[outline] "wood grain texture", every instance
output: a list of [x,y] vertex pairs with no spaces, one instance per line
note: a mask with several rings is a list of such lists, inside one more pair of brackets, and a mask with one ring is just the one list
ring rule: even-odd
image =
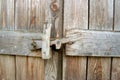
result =
[[[27,2],[27,0],[17,0],[15,1],[15,30],[26,30],[27,27],[27,24],[29,20],[26,19],[28,18],[29,16],[28,16],[28,10],[27,9],[31,7],[29,6],[29,1]],[[28,3],[28,4],[27,4]]]
[[[42,35],[41,33],[41,35],[38,33],[32,33],[20,32],[6,31],[0,31],[0,54],[5,54],[14,55],[29,56],[36,56],[40,57],[41,55],[41,54],[40,50],[36,51],[31,51],[35,48],[31,45],[33,43],[33,39],[41,39]],[[38,42],[37,40],[36,43],[39,43],[36,48],[39,49],[41,48],[41,43],[42,45],[41,41]]]
[[1,15],[0,20],[0,29],[6,30],[11,29],[12,29],[11,26],[13,27],[14,25],[14,0],[1,0],[0,4],[1,8],[0,6],[1,10],[0,15]]
[[[90,16],[89,20],[90,18],[89,22],[90,20],[89,25],[89,29],[100,30],[112,30],[113,28],[113,0],[90,0],[90,15],[88,16]],[[103,57],[105,58],[99,57],[101,58],[95,57],[88,57],[88,67],[87,80],[110,80],[110,74],[111,62],[111,58],[109,58]],[[104,47],[103,44],[102,47]]]
[[28,57],[30,58],[22,57],[18,57],[17,55],[16,60],[16,80],[44,80],[44,60],[40,59],[42,58],[38,58]]
[[89,17],[90,15],[89,20],[89,29],[92,29],[97,30],[95,29],[100,30],[112,30],[113,20],[113,0],[103,0],[105,1],[101,0],[90,0],[90,8],[89,12],[90,10]]
[[[64,3],[64,29],[63,27],[64,31],[64,37],[72,36],[73,34],[77,34],[75,33],[71,30],[78,29],[88,29],[88,0],[65,0]],[[63,55],[63,80],[86,80],[86,71],[87,57],[71,57],[69,56]],[[70,46],[73,46],[71,45],[67,45],[65,50],[69,49]],[[70,52],[71,54],[75,54],[77,53],[73,51],[71,52]],[[64,54],[66,53],[69,54],[69,53],[69,51],[64,51]]]
[[120,44],[119,40],[120,42],[119,36],[120,38],[120,34],[119,32],[115,32],[101,31],[96,31],[84,30],[80,30],[76,29],[78,30],[71,30],[71,35],[67,36],[69,37],[64,40],[67,41],[73,41],[74,44],[65,46],[67,47],[66,50],[66,54],[72,56],[103,56],[120,57],[120,48],[119,50],[120,45],[119,42]]
[[57,70],[58,72],[58,65],[59,67],[58,60],[58,53],[52,52],[53,55],[51,59],[50,57],[50,59],[45,61],[45,80],[49,80],[47,79],[52,80],[57,80],[58,78],[57,72],[58,74]]
[[[65,0],[64,3],[64,31],[68,30],[69,29],[74,28],[87,29],[88,27],[88,0],[70,0],[72,1],[68,0]],[[66,31],[64,34],[65,36]]]
[[[111,80],[120,80],[120,75],[119,77],[120,71],[120,58],[116,57],[118,58],[113,58],[112,61],[112,67],[111,76]],[[120,1],[118,0],[114,0],[114,2],[115,6],[114,4],[115,9],[114,12],[115,10],[114,15],[114,31],[120,31],[120,25],[119,27],[120,23],[120,18],[119,20],[120,16],[120,10],[119,12],[120,5]]]
[[[61,38],[63,34],[62,30],[63,28],[62,29],[63,25],[62,27],[63,23],[63,0],[50,0],[46,1],[46,12],[48,12],[44,15],[48,15],[48,17],[44,19],[48,20],[47,19],[52,22],[51,37],[54,38]],[[45,80],[61,80],[62,76],[61,74],[62,68],[61,69],[62,61],[61,62],[62,55],[61,57],[62,53],[63,52],[57,51],[53,51],[55,50],[53,47],[52,53],[53,55],[50,60],[46,60],[45,63]]]
[[119,80],[120,78],[119,73],[120,75],[120,58],[113,58],[112,64],[112,68],[111,75],[112,73],[111,78],[111,80]]
[[63,63],[63,80],[86,80],[86,65],[87,67],[86,62],[87,62],[86,59],[87,61],[86,57],[75,57],[65,56],[64,54]]
[[0,80],[15,80],[15,57],[14,56],[10,56],[6,55],[8,56],[0,55]]
[[[0,0],[0,26],[3,26],[2,25],[2,0]],[[2,27],[0,27],[1,30]]]
[[[42,30],[41,29],[43,26],[43,22],[46,20],[44,19],[48,16],[43,15],[45,14],[46,7],[45,9],[46,4],[45,1],[37,0],[16,0],[15,13],[15,30],[24,31],[28,32],[29,33],[38,33],[39,36],[39,34]],[[42,58],[33,57],[35,58],[31,57],[23,57],[17,56],[16,59],[16,79],[19,80],[44,80],[44,60],[40,59]],[[36,21],[39,17],[41,20],[42,21]],[[39,24],[41,25],[37,26],[35,25]],[[41,17],[38,16],[43,16]]]
[[[4,30],[13,29],[9,27],[13,26],[12,27],[15,25],[14,24],[14,0],[0,0],[0,30]],[[14,56],[7,56],[9,55],[6,56],[0,55],[0,80],[15,80],[15,61]]]
[[93,57],[89,57],[88,60],[88,73],[87,80],[110,80],[110,69],[111,61],[110,63],[111,59],[110,61],[111,58],[103,58]]
[[120,10],[119,12],[120,4],[120,0],[115,0],[115,6],[114,4],[115,8],[114,12],[115,10],[114,15],[114,30],[116,31],[120,31],[120,25],[119,27],[120,23]]

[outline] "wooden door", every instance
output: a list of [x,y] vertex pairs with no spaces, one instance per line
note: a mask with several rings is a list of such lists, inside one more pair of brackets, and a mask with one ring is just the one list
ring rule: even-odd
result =
[[[61,73],[58,73],[59,70],[57,69],[61,69],[61,64],[58,62],[62,59],[59,59],[61,56],[62,55],[57,53],[59,52],[52,51],[53,56],[52,57],[50,60],[45,60],[41,59],[41,52],[35,52],[31,54],[28,51],[28,46],[24,46],[27,44],[32,44],[28,42],[32,41],[30,40],[24,40],[29,36],[20,36],[23,35],[31,34],[29,35],[33,37],[31,38],[39,38],[40,33],[42,33],[44,22],[51,22],[52,24],[52,30],[51,37],[54,38],[58,37],[62,37],[62,9],[63,1],[61,0],[0,0],[0,51],[1,49],[0,54],[0,80],[60,80],[61,78]],[[17,54],[23,54],[21,55],[14,56]],[[25,53],[26,55],[26,56],[24,55]]]
[[[119,44],[120,38],[119,40],[120,32],[120,26],[119,28],[120,21],[119,16],[120,18],[120,10],[119,12],[120,4],[120,0],[0,0],[0,54],[0,69],[0,80],[118,80],[120,79],[119,75],[120,71],[119,67],[120,61],[119,56],[120,58],[120,53]],[[22,46],[30,43],[31,40],[26,40],[26,37],[19,41],[19,37],[22,33],[24,35],[25,33],[33,35],[32,38],[39,38],[39,34],[42,33],[43,26],[45,21],[50,21],[52,24],[51,38],[56,38],[71,37],[71,36],[75,38],[79,37],[84,39],[75,41],[62,47],[61,50],[56,50],[52,46],[52,56],[49,60],[45,60],[41,59],[41,52],[33,53],[32,54],[28,53],[28,47],[26,51],[26,46]],[[27,54],[27,56],[21,55],[15,55],[14,52],[23,54]],[[14,45],[21,46],[16,49],[13,49],[17,47],[10,45]],[[110,48],[113,43],[115,48]],[[3,46],[7,50],[2,50]],[[12,33],[12,38],[10,34],[8,33]],[[6,34],[5,37],[1,35]],[[107,47],[105,44],[108,42]],[[10,44],[9,46],[6,44]]]
[[[120,79],[118,75],[119,75],[120,70],[119,69],[120,67],[118,66],[120,63],[119,58],[115,58],[118,57],[120,53],[119,50],[120,52],[119,46],[120,48],[119,42],[116,42],[116,40],[119,41],[120,32],[116,32],[117,31],[119,31],[120,25],[119,27],[120,22],[119,15],[120,17],[120,12],[118,9],[120,4],[119,0],[65,0],[64,3],[64,37],[74,36],[78,37],[82,37],[79,40],[75,41],[71,44],[67,44],[66,47],[65,51],[64,49],[63,62],[63,80],[118,80]],[[117,33],[117,37],[115,34]],[[77,36],[75,35],[78,34]],[[113,44],[108,44],[111,43]],[[106,41],[107,39],[107,43]]]

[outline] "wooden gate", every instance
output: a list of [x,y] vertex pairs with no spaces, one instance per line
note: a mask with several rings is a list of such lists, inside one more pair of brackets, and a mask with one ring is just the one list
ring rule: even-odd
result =
[[[51,38],[57,38],[57,39],[65,37],[74,36],[74,34],[82,33],[81,32],[81,30],[85,31],[91,31],[95,33],[92,35],[88,34],[88,35],[84,34],[83,38],[85,38],[83,40],[79,40],[75,41],[70,44],[63,45],[61,49],[59,50],[55,50],[53,46],[52,49],[52,56],[50,59],[46,60],[41,59],[41,53],[34,53],[26,56],[16,55],[18,56],[12,55],[8,55],[15,52],[11,45],[16,44],[23,45],[23,41],[19,42],[19,40],[15,43],[16,38],[9,38],[8,34],[4,38],[1,34],[0,37],[1,42],[5,42],[4,44],[0,42],[0,47],[1,51],[0,52],[4,52],[4,49],[1,49],[2,47],[3,46],[8,49],[6,55],[2,54],[0,56],[0,80],[118,80],[120,79],[119,75],[120,71],[119,67],[120,63],[119,57],[120,57],[119,48],[119,47],[114,50],[112,50],[113,48],[107,51],[107,53],[103,51],[105,50],[111,46],[110,44],[107,46],[103,43],[107,43],[104,41],[100,41],[100,39],[104,39],[100,37],[99,36],[99,32],[100,33],[102,37],[105,37],[106,41],[110,41],[111,44],[113,44],[110,39],[117,41],[118,39],[119,41],[120,21],[120,10],[119,12],[120,5],[120,1],[118,0],[0,0],[0,32],[5,31],[30,33],[34,33],[38,34],[42,32],[43,26],[45,21],[50,21],[52,24]],[[25,51],[25,48],[21,47],[17,49],[17,53],[21,53]],[[93,48],[95,43],[95,39],[96,41],[97,47],[101,47],[99,49],[95,47],[96,48]],[[92,44],[87,44],[85,43],[89,43],[91,36],[95,38],[91,38]],[[7,46],[8,42],[11,42],[11,44]],[[115,42],[115,46],[120,44]],[[117,33],[118,38],[114,37]],[[107,37],[104,35],[110,33]],[[19,35],[15,34],[13,34],[17,37]],[[89,36],[89,38],[85,39],[87,38],[84,36]],[[98,44],[99,42],[103,44]],[[83,52],[87,52],[86,54]]]

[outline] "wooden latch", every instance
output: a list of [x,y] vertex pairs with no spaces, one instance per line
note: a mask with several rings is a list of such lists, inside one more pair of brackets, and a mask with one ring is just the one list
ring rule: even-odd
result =
[[36,45],[40,45],[41,44],[35,42],[40,42],[38,41],[42,40],[42,48],[41,46],[42,52],[42,58],[45,59],[49,59],[51,57],[50,50],[50,46],[55,45],[56,49],[60,49],[62,44],[74,42],[75,41],[79,39],[77,38],[73,38],[75,37],[70,38],[72,37],[68,37],[57,39],[51,40],[50,37],[52,24],[48,23],[43,25],[45,26],[44,27],[42,35],[41,34],[41,39],[33,39],[33,42],[31,44],[33,47],[35,51],[36,49]]
[[32,45],[34,50],[38,50],[36,49],[36,45],[41,45],[38,43],[36,43],[36,41],[39,42],[37,41],[42,40],[42,58],[45,59],[49,59],[51,57],[50,50],[50,46],[55,45],[56,47],[56,49],[60,49],[61,48],[61,44],[62,44],[60,39],[57,39],[53,41],[50,41],[51,28],[52,24],[47,23],[45,24],[44,25],[43,32],[41,36],[41,39],[33,39],[33,42],[30,44]]

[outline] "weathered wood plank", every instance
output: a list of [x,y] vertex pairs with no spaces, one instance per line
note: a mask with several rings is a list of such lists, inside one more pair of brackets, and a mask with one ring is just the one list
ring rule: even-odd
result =
[[110,80],[110,68],[111,62],[111,58],[103,58],[93,57],[89,57],[88,60],[88,73],[87,80]]
[[120,10],[119,12],[120,6],[120,0],[115,0],[115,8],[114,12],[115,10],[114,14],[115,12],[114,16],[115,14],[114,19],[115,17],[114,22],[114,30],[116,31],[120,31]]
[[[119,50],[120,44],[119,45],[120,37],[119,39],[120,35],[120,33],[119,32],[115,32],[101,31],[92,31],[88,30],[90,31],[82,30],[74,30],[70,31],[72,32],[70,36],[73,36],[73,38],[68,39],[71,41],[76,41],[72,43],[75,43],[71,45],[68,45],[66,49],[66,54],[72,56],[105,56],[120,57],[120,48]],[[72,33],[76,33],[77,34],[72,34]]]
[[[52,23],[51,36],[53,38],[61,38],[63,34],[62,31],[63,27],[62,29],[63,19],[63,0],[49,0],[44,3],[46,3],[45,6],[46,4],[45,9],[45,16],[48,16],[44,19],[47,20],[48,20]],[[62,66],[62,61],[60,59],[62,58],[61,54],[63,53],[59,51],[58,52],[54,51],[54,49],[53,47],[52,53],[53,55],[50,60],[46,60],[45,63],[45,80],[62,80],[61,77],[62,79],[61,70],[62,72],[61,64]],[[44,0],[40,0],[42,1]]]
[[90,13],[89,17],[90,15],[89,20],[89,29],[105,30],[112,30],[113,20],[113,0],[90,0]]
[[[1,7],[0,17],[1,15],[0,20],[0,29],[8,30],[9,29],[10,31],[14,26],[14,0],[1,0],[0,5],[1,3],[0,7],[1,5],[0,9]],[[12,28],[11,27],[12,25]]]
[[[31,56],[36,56],[41,57],[41,55],[40,51],[36,52],[35,51],[31,51],[33,48],[34,47],[30,44],[34,41],[31,39],[41,39],[41,36],[43,36],[38,33],[32,33],[20,32],[6,31],[0,31],[0,54],[5,54],[16,55]],[[37,47],[38,49],[41,48],[41,43],[40,41],[38,46],[37,44]]]
[[[13,29],[9,27],[13,26],[12,27],[14,26],[14,0],[0,0],[0,30],[4,30],[11,29]],[[10,56],[6,55],[8,56],[0,55],[0,80],[15,80],[15,60],[14,56]],[[1,37],[0,40],[1,41]],[[0,43],[1,45],[1,42]]]
[[[2,25],[2,0],[0,0],[0,26],[3,26]],[[0,27],[1,30],[2,27]]]
[[15,57],[14,56],[10,56],[6,55],[8,56],[0,55],[0,80],[15,80]]
[[15,21],[14,23],[15,20],[14,17],[15,13],[14,15],[14,7],[15,9],[14,1],[16,0],[6,0],[7,2],[7,6],[6,4],[7,8],[7,26],[9,30],[13,30],[14,26]]
[[[88,29],[88,0],[64,0],[64,29],[63,27],[64,31],[64,37],[69,37],[73,35],[75,33],[70,33],[73,28],[76,29],[74,28],[81,29]],[[86,80],[86,71],[87,57],[74,57],[63,55],[63,80]],[[72,46],[67,44],[65,52],[63,52],[69,54],[69,52],[67,49],[70,49],[68,48]],[[70,53],[71,54],[75,54],[77,53],[73,51],[71,52]],[[63,44],[65,40],[65,42],[67,41],[66,38],[63,42]],[[75,37],[74,39],[72,37],[73,42],[74,41]],[[72,39],[68,39],[69,42]]]
[[16,60],[16,80],[44,80],[44,60],[40,59],[42,58],[38,58],[34,57],[36,58],[30,57],[29,58],[23,57],[18,57],[17,55]]
[[28,16],[28,12],[27,9],[31,7],[28,5],[29,4],[29,1],[28,4],[27,4],[27,0],[16,0],[15,3],[15,30],[27,30],[27,26],[28,20],[26,19],[30,16]]
[[[113,58],[112,61],[112,66],[111,70],[112,68],[111,73],[111,80],[119,80],[120,78],[119,73],[120,75],[120,58]],[[118,0],[114,0],[114,5],[115,9],[114,12],[115,10],[114,15],[114,31],[120,31],[120,25],[119,27],[120,23],[120,18],[119,20],[120,16],[120,10],[119,12],[120,5],[120,1]],[[119,38],[119,37],[118,36],[118,38]],[[118,52],[118,54],[119,54],[119,53]]]
[[119,74],[120,76],[120,58],[113,58],[112,64],[112,68],[111,75],[112,73],[111,78],[111,80],[119,80],[120,78]]
[[[8,0],[1,0],[1,19],[0,17],[1,20],[0,29],[6,28],[4,27],[8,25],[6,25],[7,23],[6,19],[7,15],[7,9],[6,8],[7,2],[6,1]],[[10,5],[12,5],[11,3]]]
[[43,52],[42,57],[43,59],[47,59],[51,58],[50,49],[50,37],[51,33],[50,35],[51,31],[51,25],[53,24],[45,24],[44,27],[43,31],[44,39],[42,39],[42,54]]
[[[36,1],[40,1],[38,0],[20,0],[22,1],[17,0],[18,3],[16,3],[16,20],[19,20],[16,23],[17,30],[16,28],[16,30],[25,31],[31,33],[35,32],[35,35],[37,31],[39,37],[38,37],[40,40],[40,27],[44,27],[43,26],[39,26],[36,30],[36,13],[35,15],[36,8],[37,6],[35,5],[39,5],[41,7],[40,3]],[[33,57],[35,58],[29,57],[23,57],[17,56],[16,59],[16,79],[19,80],[44,80],[44,62],[41,58]],[[42,19],[44,23],[44,21],[43,16],[42,18],[41,16],[41,21]],[[44,10],[44,8],[40,8],[39,10]],[[40,14],[44,14],[44,12],[40,12]],[[40,54],[38,53],[34,52],[36,53],[34,54]],[[17,19],[21,18],[20,19],[20,20]],[[20,1],[20,5],[19,3]],[[20,14],[19,12],[20,10]],[[34,36],[33,38],[35,38]]]
[[85,63],[87,62],[86,59],[87,61],[86,57],[72,57],[66,56],[64,55],[63,61],[64,59],[63,66],[63,80],[86,80],[86,68],[87,64]]
[[52,52],[53,56],[53,57],[48,60],[45,61],[45,80],[49,80],[47,79],[52,80],[57,80],[58,79],[59,80],[58,77],[57,73],[58,75],[58,69],[60,68],[58,68],[60,64],[57,63],[59,63],[58,60],[58,53]]
[[[90,13],[89,17],[90,15],[89,20],[89,29],[100,30],[112,30],[113,28],[113,0],[90,0]],[[111,58],[109,58],[103,57],[105,58],[99,57],[100,58],[96,57],[88,57],[88,67],[87,80],[110,80],[110,76],[111,62]],[[110,51],[115,48],[112,47],[117,46],[117,44],[114,44],[115,43],[113,42],[118,40],[114,39],[115,36],[110,33],[110,35],[104,35],[104,32],[100,32],[105,36],[100,36],[98,37],[103,38],[109,38],[107,43],[106,40],[106,39],[101,42],[99,40],[95,42],[100,42],[102,44],[102,42],[106,44],[101,45],[101,47],[105,48],[101,50],[101,51],[100,50],[96,51],[95,50],[94,48],[95,55],[96,54],[100,51],[101,52],[101,53],[98,53],[102,55],[102,50],[104,54],[104,50],[107,48],[105,47],[109,47],[109,50],[107,51]],[[93,38],[95,39],[99,36],[96,36],[96,37]],[[109,32],[105,32],[108,34],[109,34]],[[109,44],[109,42],[112,43],[112,44]],[[94,33],[95,35],[98,33]],[[91,49],[90,47],[87,49]],[[100,46],[97,48],[101,49],[99,48]],[[115,50],[114,50],[115,52],[117,51]],[[100,44],[95,44],[98,45]],[[118,47],[117,49],[119,50]],[[112,54],[111,56],[113,56]]]
[[65,0],[64,5],[64,30],[67,30],[72,28],[76,28],[87,29],[88,27],[88,0],[70,0],[72,1],[68,0]]

